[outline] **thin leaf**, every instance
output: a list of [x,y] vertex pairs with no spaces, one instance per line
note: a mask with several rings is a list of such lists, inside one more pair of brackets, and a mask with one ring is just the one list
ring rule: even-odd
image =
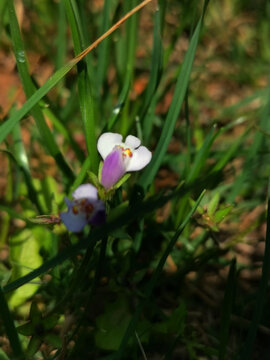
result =
[[189,47],[185,56],[181,71],[178,77],[172,101],[156,148],[152,159],[150,163],[146,169],[143,173],[139,180],[139,185],[143,187],[145,191],[152,182],[161,164],[172,136],[174,129],[186,92],[188,84],[196,49],[198,43],[203,17],[201,17],[199,21],[192,37],[190,43]]
[[[100,95],[105,75],[108,64],[109,39],[107,37],[100,46],[98,50],[97,71],[97,86],[98,92]],[[101,34],[105,32],[109,27],[110,21],[110,13],[112,2],[111,0],[105,0],[104,5],[102,17]]]
[[[149,107],[154,95],[158,85],[161,74],[163,61],[162,41],[161,36],[161,21],[162,15],[160,12],[160,8],[157,8],[154,17],[153,45],[153,49],[151,65],[150,76],[148,84],[145,92],[143,104],[139,115],[140,121],[143,122],[143,119]],[[144,128],[150,126],[150,124],[144,124]]]
[[22,350],[21,344],[19,339],[17,330],[16,329],[6,300],[2,289],[0,286],[0,316],[2,319],[6,332],[6,334],[8,338],[15,357],[19,359],[24,359],[24,356]]
[[[17,19],[13,1],[8,1],[9,17],[11,34],[17,66],[19,72],[26,97],[29,98],[35,93],[35,87],[30,76],[27,63],[27,59],[24,48]],[[68,181],[74,178],[73,173],[67,164],[47,124],[39,107],[35,106],[32,110],[33,115],[41,137],[43,139],[44,143],[52,157],[54,157],[60,169]]]
[[266,221],[267,225],[266,232],[265,247],[263,260],[261,280],[260,281],[259,289],[257,293],[257,298],[255,306],[252,320],[250,326],[247,338],[245,342],[244,347],[241,353],[241,360],[245,360],[252,359],[252,352],[256,338],[258,327],[262,318],[264,304],[267,294],[268,285],[269,281],[270,265],[270,177],[269,175],[268,184],[268,202],[267,217]]
[[37,191],[35,188],[30,171],[27,155],[24,146],[21,135],[21,130],[19,124],[17,124],[14,128],[12,134],[13,132],[14,148],[14,156],[16,159],[16,163],[22,172],[24,176],[29,198],[36,206],[40,214],[44,213],[46,211],[40,200],[38,196]]
[[[136,53],[137,40],[136,42],[138,29],[137,22],[137,13],[135,16],[129,19],[126,23],[126,29],[125,34],[124,45],[121,52],[118,52],[118,56],[119,56],[125,59],[126,58],[124,74],[121,75],[124,76],[125,83],[132,83],[133,79],[135,60],[136,56],[135,51]],[[127,98],[122,114],[121,118],[120,131],[123,135],[126,135],[131,124],[132,117],[130,117],[129,110],[129,98]],[[130,0],[129,2],[125,2],[125,5],[128,11],[136,4],[136,0]]]
[[[90,168],[92,171],[97,172],[98,166],[98,154],[96,145],[95,124],[95,117],[94,104],[91,87],[90,79],[88,75],[90,64],[87,59],[83,59],[78,65],[78,86],[80,105],[81,113],[84,126],[84,131],[86,143],[90,160]],[[85,42],[81,27],[81,23],[79,14],[75,0],[65,0],[67,15],[71,30],[73,40],[75,55],[78,55],[83,49]]]

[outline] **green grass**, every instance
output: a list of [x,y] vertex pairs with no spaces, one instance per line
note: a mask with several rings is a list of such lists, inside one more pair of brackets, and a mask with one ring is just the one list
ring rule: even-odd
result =
[[[264,3],[247,6],[245,2],[183,1],[148,1],[135,13],[129,12],[140,4],[139,0],[126,1],[112,0],[99,1],[71,0],[33,2],[25,0],[18,2],[1,0],[0,5],[0,60],[9,83],[9,76],[18,76],[25,98],[12,96],[12,82],[3,96],[2,121],[0,127],[1,195],[0,214],[0,358],[7,359],[85,359],[225,359],[267,359],[270,355],[265,339],[270,330],[268,284],[269,264],[269,89],[268,76],[269,54],[269,5]],[[107,196],[99,183],[101,158],[97,149],[97,139],[107,131],[137,136],[153,155],[151,161],[142,171],[131,173],[115,191]],[[106,200],[107,222],[101,226],[86,226],[80,234],[68,232],[57,216],[67,208],[63,197],[72,198],[73,192],[80,184],[92,182],[98,187],[100,197]],[[13,52],[17,67],[11,68],[7,62],[7,49]],[[47,68],[49,76],[40,77]]]

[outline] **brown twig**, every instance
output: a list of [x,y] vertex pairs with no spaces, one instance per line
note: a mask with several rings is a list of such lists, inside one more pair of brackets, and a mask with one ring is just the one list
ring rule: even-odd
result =
[[153,0],[144,0],[144,1],[130,11],[122,18],[116,23],[106,32],[102,35],[88,47],[75,57],[71,62],[74,62],[75,64],[81,60],[96,47],[101,42],[112,33],[123,23],[130,17]]

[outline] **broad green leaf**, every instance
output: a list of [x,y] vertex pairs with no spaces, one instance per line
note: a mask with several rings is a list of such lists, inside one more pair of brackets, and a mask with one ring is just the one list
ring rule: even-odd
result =
[[10,360],[10,359],[4,351],[0,348],[0,360]]
[[33,336],[30,340],[28,344],[27,351],[27,356],[30,358],[37,352],[42,342],[40,338]]
[[96,321],[97,329],[95,333],[95,341],[98,348],[105,350],[117,350],[121,342],[130,321],[131,315],[129,311],[129,307],[126,298],[122,296],[118,298],[115,302],[106,307],[105,312],[101,315],[97,317]]
[[34,331],[35,332],[33,324],[30,322],[27,323],[17,327],[17,329],[18,333],[23,335],[26,336],[30,336],[34,335]]
[[[42,264],[42,259],[39,253],[42,239],[44,238],[44,230],[40,228],[31,229],[26,229],[20,232],[11,239],[10,244],[10,259],[13,266],[12,271],[12,275],[10,281],[13,281],[25,275],[34,269]],[[13,309],[18,306],[22,304],[30,297],[36,292],[39,287],[38,283],[29,283],[12,293],[9,299],[9,305],[11,309]]]
[[207,206],[207,208],[209,216],[213,216],[218,207],[220,199],[220,196],[218,192],[216,192],[211,200]]
[[218,223],[222,221],[231,211],[234,207],[233,205],[229,205],[223,208],[218,209],[213,216],[215,222]]

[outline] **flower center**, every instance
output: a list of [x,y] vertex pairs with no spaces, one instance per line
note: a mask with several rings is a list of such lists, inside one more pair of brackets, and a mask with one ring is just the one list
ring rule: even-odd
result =
[[116,145],[116,148],[121,150],[122,154],[122,156],[124,159],[127,158],[131,158],[133,155],[132,150],[130,148],[126,147],[125,147],[122,145]]
[[84,198],[80,199],[75,200],[75,205],[73,205],[72,210],[73,214],[77,215],[79,213],[84,213],[86,216],[86,218],[89,218],[91,215],[94,209],[94,207],[92,203],[90,203],[88,199]]

